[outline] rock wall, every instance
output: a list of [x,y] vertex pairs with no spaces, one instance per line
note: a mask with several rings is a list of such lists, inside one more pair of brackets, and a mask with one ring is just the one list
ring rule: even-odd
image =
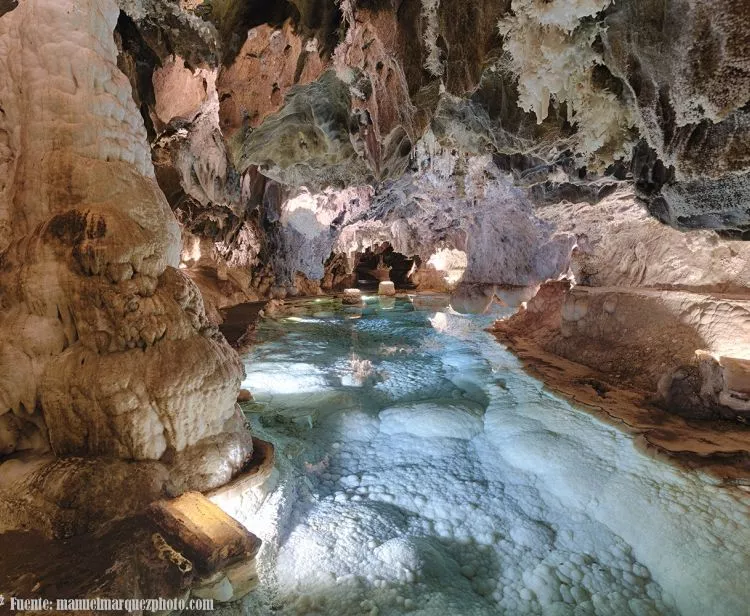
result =
[[724,239],[715,232],[706,230],[682,232],[660,223],[650,215],[643,203],[636,199],[629,187],[623,185],[617,191],[594,204],[583,202],[574,204],[565,202],[536,209],[536,215],[552,226],[556,233],[575,236],[575,249],[571,255],[569,266],[572,275],[578,284],[594,287],[638,287],[667,290],[678,289],[724,293],[746,293],[750,285],[750,244],[739,240]]
[[538,209],[539,216],[556,227],[556,232],[575,239],[575,249],[570,253],[569,274],[577,285],[547,283],[519,314],[496,324],[496,331],[513,341],[527,340],[541,350],[590,367],[613,386],[634,388],[651,394],[657,405],[686,418],[744,420],[750,415],[750,393],[746,376],[750,360],[748,345],[750,253],[748,242],[725,240],[712,231],[677,231],[649,217],[645,204],[636,201],[630,190],[620,190],[596,204],[559,204]]

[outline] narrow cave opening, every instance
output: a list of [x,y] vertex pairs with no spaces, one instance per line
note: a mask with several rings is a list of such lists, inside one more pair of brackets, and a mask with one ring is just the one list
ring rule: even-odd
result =
[[413,289],[414,285],[409,278],[415,262],[416,257],[408,257],[394,250],[390,243],[385,242],[381,244],[368,248],[363,252],[357,254],[355,264],[356,286],[364,290],[377,289],[379,282],[389,280],[399,289]]

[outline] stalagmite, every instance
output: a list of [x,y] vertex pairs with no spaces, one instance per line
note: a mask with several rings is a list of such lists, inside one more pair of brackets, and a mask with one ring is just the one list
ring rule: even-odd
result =
[[357,289],[344,289],[342,297],[342,301],[344,304],[355,305],[360,305],[362,302],[362,294],[361,290]]
[[391,281],[381,281],[378,285],[378,295],[391,296],[395,295],[396,291],[394,283]]

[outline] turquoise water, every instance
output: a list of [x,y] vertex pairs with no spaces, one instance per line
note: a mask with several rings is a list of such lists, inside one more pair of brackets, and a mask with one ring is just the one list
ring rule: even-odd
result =
[[523,372],[515,358],[483,330],[498,316],[463,316],[452,311],[441,297],[382,300],[374,297],[362,308],[344,308],[330,299],[299,303],[292,314],[262,320],[258,330],[259,343],[245,359],[247,386],[256,400],[245,408],[255,433],[276,444],[278,474],[265,490],[237,502],[234,514],[265,541],[258,561],[262,588],[245,601],[244,613],[482,615],[509,614],[689,614],[746,615],[750,594],[748,581],[750,533],[745,505],[699,476],[683,472],[637,453],[630,438],[548,393],[540,383]]

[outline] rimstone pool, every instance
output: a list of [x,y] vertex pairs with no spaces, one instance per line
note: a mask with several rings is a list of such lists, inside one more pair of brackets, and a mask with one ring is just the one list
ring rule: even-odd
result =
[[330,299],[298,303],[293,313],[260,321],[257,344],[244,359],[247,375],[243,385],[253,392],[254,402],[244,406],[255,433],[276,444],[278,474],[264,492],[244,500],[234,513],[265,541],[258,559],[261,588],[244,601],[243,613],[317,614],[514,615],[747,615],[750,608],[750,536],[744,503],[697,473],[686,472],[637,452],[629,436],[561,400],[520,369],[518,360],[484,330],[496,316],[457,315],[441,297],[415,299],[367,298],[363,308],[344,308]]

